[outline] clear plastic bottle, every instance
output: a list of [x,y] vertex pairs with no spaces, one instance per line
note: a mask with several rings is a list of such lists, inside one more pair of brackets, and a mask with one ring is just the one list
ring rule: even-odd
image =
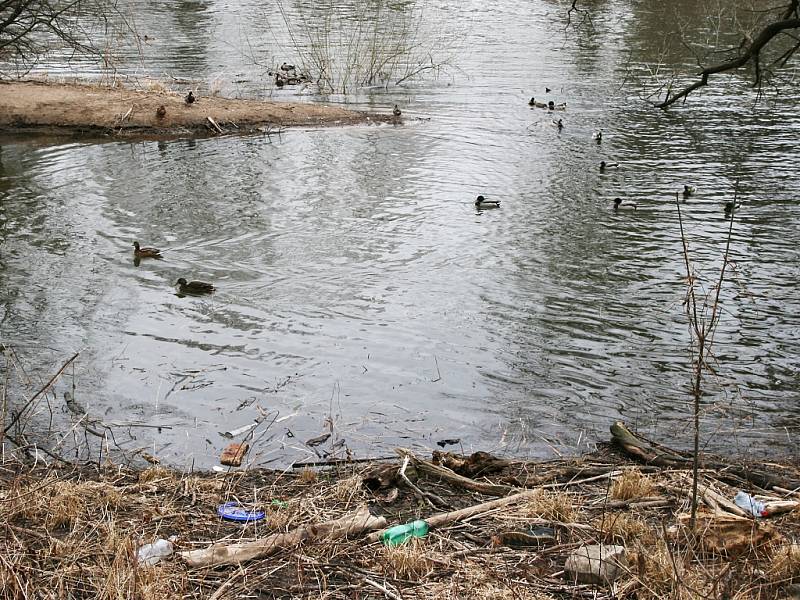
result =
[[151,543],[142,545],[137,551],[138,563],[150,566],[157,564],[161,559],[169,556],[173,553],[174,549],[172,541],[161,538]]
[[400,525],[394,526],[388,529],[381,534],[381,541],[388,546],[397,546],[402,544],[413,537],[421,538],[427,535],[429,527],[426,521],[422,520],[417,520],[412,522]]
[[755,499],[750,495],[742,491],[738,491],[734,499],[735,504],[755,517],[763,517],[768,515],[768,511],[767,511],[764,503]]

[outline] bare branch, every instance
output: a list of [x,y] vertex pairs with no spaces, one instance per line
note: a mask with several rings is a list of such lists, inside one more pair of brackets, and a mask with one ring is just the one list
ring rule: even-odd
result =
[[[759,58],[760,51],[774,38],[781,33],[788,30],[800,28],[800,18],[795,17],[781,20],[770,24],[763,28],[755,38],[747,47],[745,52],[734,59],[705,68],[700,73],[700,79],[694,83],[684,88],[675,95],[668,94],[664,101],[655,105],[660,108],[666,108],[697,89],[706,85],[710,76],[716,74],[735,70],[752,61],[754,62],[756,75],[754,86],[758,86],[761,82],[761,70]],[[793,0],[791,9],[795,14],[798,9],[797,5],[800,0]],[[787,11],[787,15],[793,13]]]

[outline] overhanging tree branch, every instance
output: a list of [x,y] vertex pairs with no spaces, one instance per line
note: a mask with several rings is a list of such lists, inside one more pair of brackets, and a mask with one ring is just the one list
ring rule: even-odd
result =
[[[795,16],[794,18],[786,18],[768,25],[763,28],[742,54],[732,60],[714,65],[704,69],[700,73],[700,79],[674,95],[668,89],[667,96],[663,102],[655,105],[660,108],[666,108],[697,89],[708,84],[708,80],[711,75],[736,70],[753,60],[755,67],[755,77],[754,86],[761,84],[760,51],[777,36],[783,32],[794,29],[800,29],[800,17]],[[784,16],[798,15],[798,0],[794,0]]]

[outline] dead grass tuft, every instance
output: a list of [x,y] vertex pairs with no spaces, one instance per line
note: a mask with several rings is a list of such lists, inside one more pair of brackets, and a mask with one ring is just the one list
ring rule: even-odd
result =
[[794,582],[800,578],[800,544],[788,544],[780,547],[774,552],[771,561],[771,567],[768,573],[769,579],[776,583],[785,583]]
[[650,524],[642,518],[629,513],[620,512],[607,514],[597,518],[591,523],[598,531],[603,531],[605,538],[604,543],[621,543],[627,547],[636,542],[649,545],[654,544],[658,536],[656,526]]
[[299,475],[299,481],[304,484],[307,484],[316,482],[318,478],[317,472],[310,468],[306,467],[302,469]]
[[144,484],[163,481],[170,481],[175,479],[175,473],[172,471],[164,467],[157,466],[155,467],[149,468],[140,472],[138,479],[139,483]]
[[520,505],[519,510],[515,510],[516,514],[523,519],[530,518],[537,518],[568,523],[575,521],[579,513],[576,496],[567,492],[544,490],[537,490],[533,497]]
[[402,545],[394,547],[384,547],[383,560],[379,565],[384,574],[390,577],[415,581],[422,579],[433,571],[434,563],[427,554],[428,546],[424,540],[412,539]]
[[656,484],[651,478],[643,474],[637,469],[627,469],[627,470],[613,481],[610,492],[612,498],[620,500],[628,500],[646,497],[653,495],[656,489]]

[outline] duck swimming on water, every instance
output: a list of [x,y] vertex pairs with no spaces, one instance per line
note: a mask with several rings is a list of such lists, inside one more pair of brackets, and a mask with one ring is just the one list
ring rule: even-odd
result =
[[562,130],[564,126],[562,118],[557,120],[553,120],[553,123],[558,129],[560,131]]
[[392,112],[395,117],[400,117],[402,113],[397,104],[395,104]]
[[487,200],[483,195],[478,195],[476,200],[474,204],[477,209],[482,210],[482,209],[499,208],[500,206],[500,200]]
[[536,101],[534,97],[531,97],[528,103],[529,105],[530,106],[538,108],[546,108],[547,104],[543,102],[540,102]]
[[726,216],[732,216],[733,212],[739,209],[741,205],[740,203],[734,203],[733,200],[725,203],[724,211]]
[[684,198],[687,198],[691,196],[696,192],[696,188],[693,186],[688,185],[684,185],[683,194]]
[[179,293],[184,294],[193,295],[210,294],[214,292],[216,288],[212,284],[200,281],[188,281],[184,278],[179,278],[176,283],[179,289]]
[[134,253],[135,258],[163,258],[160,250],[156,248],[152,247],[141,247],[138,241],[133,241]]
[[608,169],[617,168],[619,165],[619,163],[608,163],[605,161],[601,161],[599,166],[600,172],[604,172]]
[[623,205],[623,200],[618,197],[614,199],[614,210],[617,211],[623,209],[627,209],[636,210],[638,206],[634,203],[630,203]]
[[595,131],[592,135],[592,139],[594,139],[599,145],[602,141],[602,138],[603,134],[602,129]]

